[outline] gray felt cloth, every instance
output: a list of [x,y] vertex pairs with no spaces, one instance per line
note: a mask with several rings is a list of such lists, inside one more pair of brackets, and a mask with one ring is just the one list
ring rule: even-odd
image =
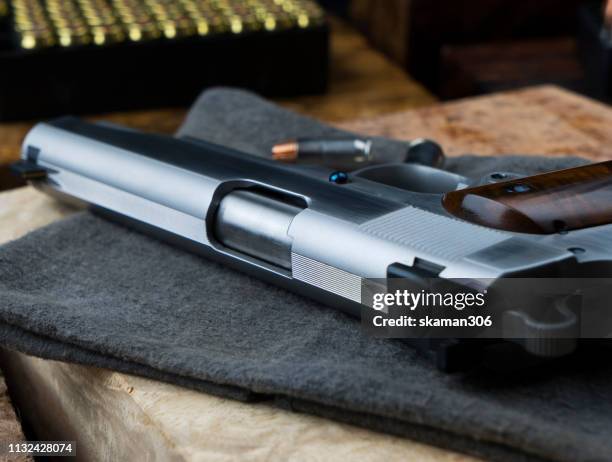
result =
[[[38,356],[93,365],[146,376],[237,399],[262,400],[300,412],[310,413],[498,460],[604,461],[612,459],[612,365],[598,349],[591,349],[562,363],[507,375],[480,368],[463,374],[443,374],[401,341],[365,338],[357,321],[341,313],[83,212],[30,234],[0,248],[0,342],[8,347]],[[265,156],[274,142],[295,136],[336,135],[338,131],[276,107],[250,94],[234,90],[217,89],[203,93],[178,134],[200,137]],[[448,161],[449,169],[477,177],[490,170],[533,172],[580,164],[580,159],[506,158],[475,158],[469,156]],[[376,139],[375,148],[389,159],[403,154],[404,142]]]

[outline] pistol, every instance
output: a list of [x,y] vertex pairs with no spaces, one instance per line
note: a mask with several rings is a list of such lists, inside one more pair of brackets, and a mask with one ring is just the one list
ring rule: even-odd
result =
[[[328,169],[288,165],[196,139],[149,134],[104,123],[88,123],[76,118],[66,117],[36,125],[24,139],[21,159],[12,169],[42,190],[63,200],[85,203],[94,211],[134,228],[357,317],[362,317],[364,281],[372,279],[411,278],[434,278],[440,280],[497,281],[506,278],[569,277],[610,277],[612,265],[612,161],[526,177],[496,171],[477,182],[456,174],[425,165],[401,163],[369,166],[353,172],[332,172]],[[560,344],[548,341],[560,322],[531,318],[524,319],[514,344],[536,357],[559,357],[574,351],[579,333],[564,336]],[[439,368],[454,369],[481,348],[476,340],[443,338],[414,340],[414,345],[436,358]],[[579,329],[575,310],[569,320]]]

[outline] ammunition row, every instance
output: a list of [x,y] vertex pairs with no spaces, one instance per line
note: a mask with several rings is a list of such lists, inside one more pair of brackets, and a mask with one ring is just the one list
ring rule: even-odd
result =
[[321,10],[312,0],[12,0],[15,28],[22,47],[27,49],[59,45],[65,47],[90,44],[101,45],[129,40],[135,42],[156,39],[162,37],[169,39],[192,36],[231,32],[237,34],[249,31],[284,29],[294,27],[304,28],[322,21],[323,15]]
[[29,49],[52,46],[56,44],[56,40],[53,28],[45,11],[42,4],[37,0],[13,0],[11,4],[13,13],[14,28],[19,38],[20,46],[25,49]]
[[64,47],[68,47],[74,45],[85,45],[91,42],[90,30],[86,23],[76,2],[72,0],[45,0],[46,10],[55,31],[59,44]]
[[197,26],[194,21],[190,18],[180,1],[166,0],[145,0],[145,3],[158,27],[164,36],[169,39],[193,35],[197,34]]
[[118,13],[108,1],[104,0],[77,0],[81,11],[89,29],[92,40],[95,45],[102,45],[124,41],[126,36],[124,28],[119,20]]
[[128,39],[135,42],[160,38],[161,34],[160,29],[152,16],[149,8],[144,1],[134,0],[111,0],[112,7],[116,11],[122,25],[127,32]]

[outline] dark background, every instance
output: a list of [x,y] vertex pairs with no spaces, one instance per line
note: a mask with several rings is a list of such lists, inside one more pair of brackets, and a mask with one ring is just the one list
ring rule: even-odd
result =
[[544,0],[387,0],[382,2],[373,0],[353,0],[345,2],[332,1],[334,8],[344,11],[370,39],[373,43],[441,98],[450,99],[537,84],[552,83],[604,100],[610,99],[610,42],[601,38],[603,3],[599,1],[569,0],[564,1]]

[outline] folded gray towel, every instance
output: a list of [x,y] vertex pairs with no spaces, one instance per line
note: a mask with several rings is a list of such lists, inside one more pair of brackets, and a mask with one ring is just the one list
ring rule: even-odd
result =
[[[599,350],[591,349],[559,364],[506,376],[482,369],[451,375],[442,373],[400,341],[366,338],[357,321],[339,312],[88,214],[82,213],[32,233],[0,248],[0,342],[5,346],[42,357],[88,364],[146,376],[233,398],[263,400],[301,412],[307,412],[498,460],[604,461],[612,458],[612,400],[608,398],[612,384],[612,365],[602,361]],[[275,142],[286,137],[336,135],[339,131],[281,109],[242,91],[218,89],[205,92],[195,105],[179,134],[195,136],[236,147],[258,155],[266,155]],[[490,170],[511,170],[529,173],[580,164],[580,158],[550,159],[529,157],[477,158],[469,156],[449,160],[448,169],[477,177]],[[405,143],[377,138],[376,147],[389,161],[404,153]]]

